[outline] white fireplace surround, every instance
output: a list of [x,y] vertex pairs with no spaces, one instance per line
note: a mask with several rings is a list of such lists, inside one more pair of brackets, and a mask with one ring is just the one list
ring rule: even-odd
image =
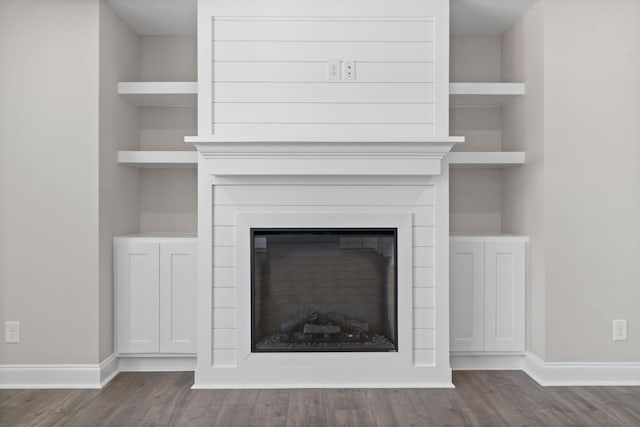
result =
[[[285,140],[189,138],[199,151],[199,225],[198,360],[194,388],[357,387],[452,387],[449,362],[448,213],[448,172],[446,154],[461,138],[446,137],[325,141],[309,139]],[[398,352],[297,353],[251,353],[250,250],[250,228],[363,228],[396,228],[398,232]]]

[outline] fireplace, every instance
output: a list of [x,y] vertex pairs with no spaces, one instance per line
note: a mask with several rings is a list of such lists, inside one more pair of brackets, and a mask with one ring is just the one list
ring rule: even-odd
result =
[[[454,142],[446,137],[397,140],[355,140],[337,141],[285,139],[276,141],[232,140],[214,139],[196,144],[199,151],[199,305],[198,363],[195,388],[282,387],[394,387],[451,386],[448,339],[448,170],[441,160]],[[365,278],[358,288],[352,281]]]
[[397,230],[380,228],[370,229],[361,228],[337,229],[318,228],[292,229],[255,229],[251,230],[251,352],[397,352]]
[[[447,153],[465,138],[449,136],[449,2],[443,0],[372,2],[280,1],[263,8],[244,1],[199,0],[198,4],[198,136],[185,138],[198,149],[198,349],[194,388],[289,387],[452,387],[449,359],[449,167]],[[257,70],[255,61],[268,64]]]

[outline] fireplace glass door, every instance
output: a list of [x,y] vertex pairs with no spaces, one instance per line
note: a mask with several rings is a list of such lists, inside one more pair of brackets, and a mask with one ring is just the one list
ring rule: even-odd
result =
[[397,229],[251,229],[252,279],[252,352],[292,352],[397,351]]

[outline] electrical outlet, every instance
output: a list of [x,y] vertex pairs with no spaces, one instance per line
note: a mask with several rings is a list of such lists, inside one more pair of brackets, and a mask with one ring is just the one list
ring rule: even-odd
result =
[[19,330],[19,321],[5,321],[5,343],[19,343],[20,339]]
[[628,339],[627,330],[627,320],[613,320],[613,341],[625,341]]
[[356,61],[352,60],[345,60],[344,63],[344,80],[351,81],[357,80],[356,79]]
[[342,76],[341,69],[341,60],[337,59],[330,59],[327,64],[328,68],[327,73],[328,71],[328,77],[327,77],[329,81],[337,81],[341,80]]

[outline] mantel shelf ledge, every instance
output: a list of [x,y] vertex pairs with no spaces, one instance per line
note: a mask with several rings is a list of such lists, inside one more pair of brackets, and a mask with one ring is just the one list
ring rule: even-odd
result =
[[208,137],[186,137],[185,141],[193,144],[200,153],[210,173],[217,176],[261,176],[265,175],[294,176],[423,176],[440,175],[442,170],[442,160],[455,144],[465,142],[463,137],[365,138],[322,139],[318,138],[281,138],[277,139],[225,137],[210,136]]

